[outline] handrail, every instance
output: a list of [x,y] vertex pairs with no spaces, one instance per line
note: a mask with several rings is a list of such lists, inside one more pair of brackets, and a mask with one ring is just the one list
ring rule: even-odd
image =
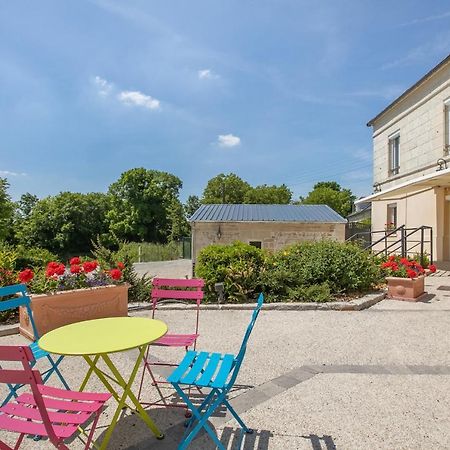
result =
[[[364,247],[366,249],[373,249],[374,247],[384,243],[383,249],[376,252],[375,255],[377,256],[384,253],[387,257],[390,254],[396,253],[400,250],[401,257],[405,257],[413,250],[420,246],[420,260],[423,264],[425,253],[425,244],[430,244],[430,262],[433,263],[433,227],[424,225],[414,228],[407,228],[404,224],[392,230],[382,230],[362,232],[356,233],[348,238],[347,241],[352,241],[365,238],[366,242],[370,237],[370,241],[378,234],[382,234],[382,236]],[[409,239],[414,235],[420,232],[420,239]],[[425,239],[425,232],[429,231],[429,239]],[[398,239],[392,240],[393,237]]]

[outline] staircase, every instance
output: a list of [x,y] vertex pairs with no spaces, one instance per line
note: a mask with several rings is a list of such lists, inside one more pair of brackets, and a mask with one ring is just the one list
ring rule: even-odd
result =
[[426,255],[433,264],[433,231],[431,226],[422,226],[415,228],[408,228],[404,225],[391,230],[369,231],[356,233],[347,239],[347,241],[354,241],[359,243],[363,248],[372,250],[376,257],[382,255],[387,257],[392,254],[399,255],[405,257],[416,255],[422,264]]

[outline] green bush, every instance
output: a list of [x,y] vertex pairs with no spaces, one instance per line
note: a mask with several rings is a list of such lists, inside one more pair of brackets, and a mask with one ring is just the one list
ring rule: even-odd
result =
[[101,244],[100,240],[98,238],[96,242],[92,242],[93,248],[92,253],[99,263],[105,267],[115,267],[120,260],[125,266],[123,273],[123,278],[130,286],[128,293],[128,302],[142,302],[150,300],[151,284],[151,278],[146,275],[139,276],[134,269],[133,265],[133,261],[128,244],[117,242],[118,247],[117,251],[112,250]]
[[205,279],[205,297],[206,301],[217,301],[217,296],[214,290],[214,284],[220,282],[224,283],[224,289],[226,301],[231,302],[244,302],[251,298],[255,297],[261,289],[260,278],[260,273],[264,269],[265,251],[239,241],[229,245],[210,245],[202,249],[198,257],[195,270],[196,276]]
[[58,256],[54,254],[46,249],[38,248],[26,248],[22,246],[17,246],[16,249],[17,253],[17,257],[16,261],[15,266],[17,270],[21,270],[28,267],[45,267],[49,262],[58,260]]
[[380,271],[377,263],[371,254],[352,243],[343,243],[327,240],[315,242],[304,242],[292,245],[270,256],[267,261],[266,270],[262,272],[261,282],[268,297],[268,301],[288,301],[293,300],[310,301],[323,301],[332,300],[334,296],[356,292],[365,292],[380,281]]

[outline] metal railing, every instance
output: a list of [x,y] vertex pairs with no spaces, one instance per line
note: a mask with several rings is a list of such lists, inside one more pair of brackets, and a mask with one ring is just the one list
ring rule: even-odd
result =
[[[406,257],[412,254],[418,254],[422,265],[425,257],[429,254],[430,263],[433,263],[433,229],[429,226],[422,226],[415,228],[407,228],[403,225],[391,230],[370,231],[357,233],[346,240],[360,242],[364,248],[372,250],[376,256],[383,254],[387,257],[392,254],[398,254],[402,257]],[[364,243],[370,242],[369,245]],[[379,249],[380,245],[383,248]]]

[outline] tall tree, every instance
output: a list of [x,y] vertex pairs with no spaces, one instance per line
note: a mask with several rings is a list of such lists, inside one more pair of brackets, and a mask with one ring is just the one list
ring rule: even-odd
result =
[[30,193],[24,193],[20,198],[16,205],[16,212],[18,216],[22,219],[27,219],[31,213],[34,207],[39,200],[37,196]]
[[244,203],[245,196],[248,190],[251,188],[249,184],[233,173],[228,174],[220,174],[209,180],[202,196],[202,203],[207,204],[237,204]]
[[280,186],[273,185],[271,186],[265,184],[258,186],[249,189],[246,193],[244,197],[244,203],[253,204],[289,204],[292,198],[292,194],[291,190],[287,188],[287,186],[283,184]]
[[97,193],[82,194],[80,193],[64,192],[55,196],[51,196],[38,201],[35,205],[19,230],[17,238],[20,243],[28,247],[35,246],[48,249],[62,257],[78,254],[88,253],[91,247],[91,241],[108,232],[106,220],[106,213],[109,209],[109,200],[105,194]]
[[189,219],[201,205],[201,202],[198,196],[194,195],[190,195],[184,205],[184,210],[186,219]]
[[14,205],[8,192],[9,184],[6,178],[0,178],[0,241],[4,240],[11,235],[12,231],[12,221],[14,210]]
[[333,182],[319,182],[315,184],[312,191],[304,198],[300,198],[300,203],[307,204],[326,204],[340,214],[341,216],[346,217],[352,210],[353,203],[356,197],[353,195],[350,189],[343,189],[337,182],[331,181]]
[[178,197],[182,184],[181,180],[174,175],[164,172],[142,168],[135,168],[123,173],[118,180],[109,187],[109,192],[113,206],[107,215],[110,225],[110,229],[120,238],[134,241],[165,242],[173,235],[172,228],[175,215],[170,213],[174,209],[181,210],[176,205],[179,201]]

